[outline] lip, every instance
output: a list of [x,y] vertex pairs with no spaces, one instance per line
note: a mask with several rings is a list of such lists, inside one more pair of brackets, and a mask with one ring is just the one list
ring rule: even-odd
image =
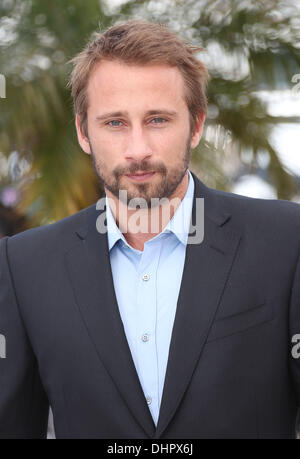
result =
[[127,176],[133,180],[138,181],[142,181],[147,180],[152,177],[155,173],[155,171],[153,172],[147,172],[140,174],[126,174]]

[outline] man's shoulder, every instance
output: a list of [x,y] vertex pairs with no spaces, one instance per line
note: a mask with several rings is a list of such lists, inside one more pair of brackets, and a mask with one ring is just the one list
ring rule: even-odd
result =
[[209,188],[212,200],[217,208],[231,215],[232,219],[244,228],[256,228],[260,230],[273,228],[276,231],[282,231],[293,235],[300,240],[300,204],[298,203],[281,199],[266,199],[250,197],[229,192]]
[[249,212],[265,212],[273,214],[279,211],[291,215],[300,216],[300,203],[295,202],[281,199],[270,199],[258,198],[241,195],[231,192],[223,191],[215,189],[210,188],[217,198],[224,202],[227,206],[233,209],[244,209]]
[[279,217],[292,219],[292,220],[300,223],[300,203],[289,201],[282,199],[267,199],[251,197],[213,188],[206,185],[194,174],[193,175],[196,187],[196,195],[203,196],[207,206],[217,212],[224,212],[238,219],[256,218],[260,218],[266,222],[270,219],[272,220]]
[[28,229],[9,237],[9,245],[13,251],[20,249],[23,251],[27,246],[32,250],[37,250],[43,247],[45,249],[50,249],[54,247],[63,247],[74,238],[76,238],[75,231],[86,226],[88,213],[95,208],[96,204],[93,204],[72,215],[66,217],[56,222]]

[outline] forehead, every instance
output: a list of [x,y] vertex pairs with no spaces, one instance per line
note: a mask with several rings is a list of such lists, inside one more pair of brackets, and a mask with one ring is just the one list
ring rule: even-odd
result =
[[147,105],[147,108],[154,104],[169,104],[170,108],[176,106],[180,108],[186,107],[185,99],[184,82],[183,78],[178,68],[169,66],[164,64],[146,65],[126,64],[116,60],[112,61],[105,60],[98,64],[93,70],[89,78],[87,92],[90,108],[99,104],[107,108],[117,105],[122,109],[126,109],[121,104],[128,104],[129,99],[131,107],[138,103]]

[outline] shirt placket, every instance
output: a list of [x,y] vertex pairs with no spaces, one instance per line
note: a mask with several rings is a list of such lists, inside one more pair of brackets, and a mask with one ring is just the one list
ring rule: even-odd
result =
[[158,362],[156,336],[157,304],[157,272],[161,247],[161,241],[156,239],[155,243],[144,245],[144,250],[140,262],[138,270],[137,295],[137,315],[136,338],[136,344],[138,363],[141,376],[141,383],[149,409],[155,422],[157,421],[159,409],[159,393]]

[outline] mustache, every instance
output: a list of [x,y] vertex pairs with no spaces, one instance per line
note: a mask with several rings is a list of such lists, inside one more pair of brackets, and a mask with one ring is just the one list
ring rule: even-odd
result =
[[119,177],[123,175],[129,175],[138,173],[140,174],[150,172],[160,172],[163,174],[165,174],[167,170],[165,166],[163,165],[155,165],[147,164],[146,166],[141,164],[134,164],[129,168],[117,168],[114,173],[116,177]]

